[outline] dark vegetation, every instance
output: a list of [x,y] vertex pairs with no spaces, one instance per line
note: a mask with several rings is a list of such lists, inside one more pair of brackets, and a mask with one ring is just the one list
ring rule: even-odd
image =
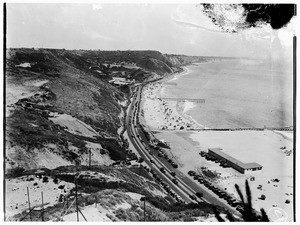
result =
[[270,24],[273,29],[279,29],[286,25],[296,13],[295,10],[296,5],[294,4],[242,4],[246,12],[246,21],[249,25],[251,27],[255,27],[257,22],[259,21],[263,21]]
[[[246,189],[246,200],[244,197],[239,187],[236,183],[235,187],[238,193],[241,200],[241,206],[240,212],[242,215],[241,219],[246,222],[268,222],[270,221],[264,209],[262,208],[261,207],[260,214],[257,212],[252,207],[252,197],[251,192],[248,181],[246,179],[245,183]],[[214,212],[219,222],[224,222],[224,220],[220,215],[219,211],[214,207]],[[228,213],[227,214],[227,219],[232,222],[233,222],[238,220],[234,218],[232,214]]]
[[[244,13],[246,18],[245,23],[241,24],[237,24],[237,26],[231,30],[224,28],[225,23],[223,18],[218,14],[214,12],[214,4],[202,4],[203,8],[203,12],[212,20],[212,22],[218,26],[226,32],[237,32],[240,30],[246,29],[252,27],[256,27],[260,22],[267,23],[274,29],[279,29],[287,25],[290,21],[292,17],[296,15],[296,4],[241,4],[245,11]],[[231,4],[229,8],[233,11],[239,4]]]
[[[42,177],[42,182],[49,182],[50,178],[53,178],[53,182],[57,184],[57,189],[64,189],[64,185],[59,184],[61,180],[73,183],[77,180],[79,196],[78,203],[81,207],[96,203],[101,204],[107,207],[113,206],[124,201],[124,197],[123,192],[132,192],[142,194],[145,198],[147,209],[147,221],[160,221],[165,219],[158,217],[157,213],[153,214],[153,210],[159,209],[162,210],[166,220],[171,221],[195,221],[194,217],[202,216],[206,216],[213,213],[215,208],[219,212],[226,213],[226,210],[218,206],[214,206],[210,204],[202,202],[197,204],[191,203],[187,204],[175,202],[170,196],[162,197],[153,194],[148,190],[154,188],[161,189],[152,179],[148,179],[148,175],[144,174],[148,172],[142,168],[113,168],[109,166],[92,166],[90,170],[87,166],[62,166],[52,170],[45,168],[22,171],[22,175],[38,175],[40,180]],[[66,200],[69,199],[69,206],[74,199],[75,189],[73,189],[68,193],[60,195],[58,201],[60,202],[54,206],[47,207],[44,212],[44,220],[59,220]],[[138,207],[142,208],[142,202],[140,206],[133,204],[129,211],[123,212],[116,212],[117,219],[134,221],[143,219],[143,211],[136,211],[138,218],[130,217],[134,210]],[[32,217],[33,221],[40,221],[41,210],[34,210]],[[15,219],[25,218],[23,219],[29,222],[29,217],[24,218],[26,211],[14,216]],[[100,174],[112,176],[122,180],[109,180]],[[76,212],[74,205],[68,213]],[[146,180],[141,179],[140,175],[146,179]],[[31,179],[34,182],[33,176]],[[111,194],[106,194],[110,191]],[[139,174],[140,176],[135,175]]]

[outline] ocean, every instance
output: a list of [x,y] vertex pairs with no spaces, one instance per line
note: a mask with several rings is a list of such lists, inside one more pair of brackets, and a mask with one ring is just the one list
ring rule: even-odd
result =
[[188,66],[187,68],[189,72],[185,75],[180,75],[171,81],[169,81],[178,85],[166,85],[162,90],[162,97],[192,99],[205,99],[205,103],[194,102],[192,108],[190,103],[185,113],[189,115],[200,124],[208,128],[252,128],[273,127],[284,127],[293,125],[293,80],[292,63],[288,64],[281,62],[272,63],[271,61],[267,61],[238,59],[217,61]]

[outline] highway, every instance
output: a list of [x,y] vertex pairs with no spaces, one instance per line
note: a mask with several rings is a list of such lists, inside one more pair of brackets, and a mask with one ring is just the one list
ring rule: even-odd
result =
[[[140,104],[142,90],[142,86],[138,86],[129,109],[126,120],[126,126],[129,140],[132,144],[141,157],[145,160],[144,161],[148,166],[156,175],[161,181],[164,185],[168,185],[168,187],[175,195],[175,199],[180,201],[181,200],[187,203],[192,202],[198,203],[203,201],[224,207],[229,211],[235,214],[240,214],[235,208],[230,206],[224,199],[220,199],[218,195],[217,195],[202,184],[201,184],[187,176],[170,164],[171,163],[166,160],[170,158],[159,157],[159,151],[150,146],[150,144],[144,134],[139,124]],[[196,197],[195,192],[199,192],[203,193],[203,198]],[[172,180],[176,179],[178,183],[176,185]],[[173,176],[172,177],[171,172],[173,172],[177,175]],[[160,171],[163,167],[164,172]],[[194,195],[193,199],[190,198]]]

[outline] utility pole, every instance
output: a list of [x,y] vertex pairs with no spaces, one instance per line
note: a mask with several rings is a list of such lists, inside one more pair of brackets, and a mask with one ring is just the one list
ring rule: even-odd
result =
[[141,197],[141,199],[139,200],[144,201],[144,221],[146,221],[146,207],[145,203],[146,201],[146,197]]
[[42,206],[42,221],[44,221],[44,205],[43,196],[43,192],[41,192]]
[[75,191],[76,205],[77,218],[77,222],[79,222],[79,213],[78,210],[79,212],[78,208],[78,204],[77,189],[77,178],[75,178]]
[[91,149],[89,149],[89,169],[91,169]]
[[146,209],[145,205],[146,201],[144,199],[144,221],[146,221]]
[[29,192],[29,188],[27,187],[28,203],[29,207],[29,212],[30,220],[32,221],[31,213],[30,206],[30,201]]

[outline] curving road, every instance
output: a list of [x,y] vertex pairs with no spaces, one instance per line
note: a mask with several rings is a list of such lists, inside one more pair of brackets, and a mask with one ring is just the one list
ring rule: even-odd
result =
[[[188,202],[199,202],[203,201],[224,207],[225,208],[235,214],[240,214],[237,210],[229,205],[224,199],[220,199],[215,193],[211,191],[202,184],[200,184],[173,167],[165,158],[158,156],[158,151],[152,148],[149,144],[144,134],[139,125],[139,111],[142,89],[144,87],[138,86],[133,98],[132,102],[130,106],[126,120],[126,126],[129,139],[132,144],[141,157],[144,158],[145,163],[153,170],[164,183],[168,184],[169,188],[179,196],[183,201]],[[174,184],[171,180],[175,178],[170,174],[175,171],[178,184]],[[195,196],[196,192],[203,192],[203,198],[199,198]],[[193,195],[197,198],[193,200],[188,196]],[[161,172],[160,168],[164,168],[165,172]]]

